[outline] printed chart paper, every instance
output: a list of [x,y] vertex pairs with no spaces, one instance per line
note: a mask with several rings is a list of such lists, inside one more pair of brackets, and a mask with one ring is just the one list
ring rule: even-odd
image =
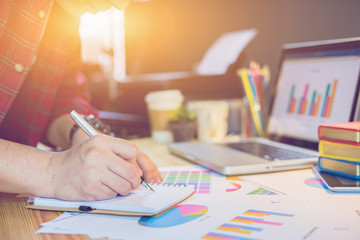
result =
[[[197,166],[180,167],[163,168],[159,170],[167,176],[171,176],[167,184],[190,184],[192,174],[205,175],[208,193],[198,193],[165,213],[156,217],[131,217],[80,213],[82,214],[65,213],[53,221],[42,224],[43,227],[37,233],[85,234],[92,238],[127,239],[233,239],[357,239],[360,234],[360,194],[330,194],[323,186],[311,170],[289,171],[283,173],[242,176],[226,177]],[[180,175],[185,173],[187,174],[186,180]],[[164,184],[168,181],[164,179]]]

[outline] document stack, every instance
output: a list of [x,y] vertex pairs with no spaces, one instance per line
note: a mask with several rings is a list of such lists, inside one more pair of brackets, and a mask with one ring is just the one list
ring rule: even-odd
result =
[[323,171],[350,178],[356,179],[360,179],[360,121],[356,122],[351,122],[328,124],[320,125],[318,129],[319,147],[319,151],[320,155],[318,163],[320,169]]

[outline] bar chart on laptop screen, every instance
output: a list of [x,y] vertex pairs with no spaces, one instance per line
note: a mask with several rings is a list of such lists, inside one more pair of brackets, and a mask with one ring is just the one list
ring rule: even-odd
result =
[[324,89],[320,90],[314,89],[310,92],[310,84],[306,84],[303,90],[302,95],[298,98],[295,97],[294,94],[296,88],[296,84],[292,85],[290,94],[289,95],[288,106],[286,111],[290,114],[306,115],[314,117],[318,116],[322,118],[329,118],[331,115],[332,106],[334,101],[336,90],[338,80],[336,78],[332,83],[328,83]]
[[355,96],[359,73],[360,62],[359,57],[355,56],[346,57],[341,57],[304,58],[294,59],[286,59],[283,63],[282,69],[279,76],[277,90],[273,105],[272,113],[269,119],[268,131],[280,134],[301,137],[305,139],[313,140],[317,140],[317,129],[318,125],[325,123],[344,122],[349,121]]

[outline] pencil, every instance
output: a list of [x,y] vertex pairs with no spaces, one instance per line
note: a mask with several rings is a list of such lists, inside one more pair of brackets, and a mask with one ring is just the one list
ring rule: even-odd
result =
[[248,100],[250,109],[252,114],[255,127],[257,132],[259,136],[263,136],[264,134],[263,120],[262,118],[261,107],[256,97],[253,93],[251,84],[249,80],[248,74],[249,70],[247,69],[240,69],[237,71],[238,77],[239,75],[241,79],[243,84],[246,96]]

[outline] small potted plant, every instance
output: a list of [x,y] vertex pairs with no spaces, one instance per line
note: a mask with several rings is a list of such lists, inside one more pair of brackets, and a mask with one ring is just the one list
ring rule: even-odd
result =
[[175,142],[181,142],[190,141],[194,139],[195,138],[196,126],[196,120],[195,113],[188,111],[188,110],[185,105],[182,105],[170,116],[169,127],[172,132],[173,136]]

